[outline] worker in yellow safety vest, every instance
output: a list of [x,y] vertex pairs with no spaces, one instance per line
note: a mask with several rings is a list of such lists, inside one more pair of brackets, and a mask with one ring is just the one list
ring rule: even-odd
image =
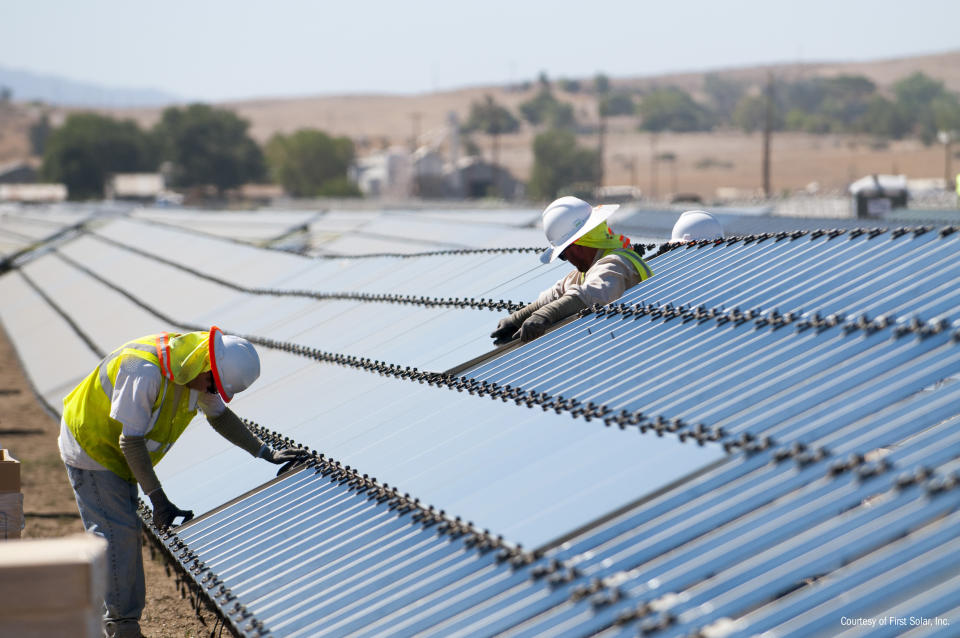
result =
[[607,223],[607,219],[618,209],[619,205],[603,205],[594,207],[579,198],[568,196],[555,200],[542,213],[543,229],[551,246],[539,256],[542,263],[550,263],[558,258],[574,266],[574,270],[548,289],[541,293],[536,301],[500,320],[496,330],[490,334],[497,346],[518,338],[525,343],[544,334],[548,327],[594,304],[605,305],[617,299],[628,289],[652,276],[652,272],[639,254],[631,249],[629,239],[614,233]]
[[304,459],[306,452],[291,448],[275,450],[266,445],[224,404],[249,386],[260,376],[260,359],[253,345],[247,340],[222,333],[216,326],[208,332],[163,333],[132,340],[111,353],[64,399],[59,445],[85,529],[106,539],[108,576],[104,616],[104,636],[121,638],[141,636],[139,622],[145,601],[145,586],[140,544],[137,483],[153,504],[153,524],[164,529],[181,516],[184,523],[192,518],[193,512],[179,509],[168,499],[153,469],[201,409],[216,432],[252,455],[287,468]]
[[[540,255],[541,263],[549,263],[558,258],[573,265],[574,269],[550,288],[542,292],[536,301],[500,320],[496,330],[490,335],[497,346],[517,339],[527,342],[542,336],[550,326],[595,304],[606,305],[621,297],[625,291],[654,275],[639,253],[632,250],[629,238],[614,233],[606,222],[620,206],[616,205],[593,206],[578,198],[568,196],[555,200],[542,213],[543,229],[551,246]],[[673,229],[671,241],[682,242],[723,237],[723,231],[719,221],[705,211],[687,211],[680,216]]]

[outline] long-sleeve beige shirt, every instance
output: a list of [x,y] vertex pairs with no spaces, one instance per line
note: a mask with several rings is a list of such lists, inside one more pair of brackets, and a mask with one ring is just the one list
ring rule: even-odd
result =
[[620,298],[624,292],[641,281],[640,274],[629,260],[617,254],[610,254],[601,258],[602,251],[597,252],[598,257],[586,272],[581,283],[581,273],[577,270],[573,270],[550,288],[543,291],[538,298],[539,302],[548,303],[567,295],[577,295],[587,307],[595,304],[606,305]]

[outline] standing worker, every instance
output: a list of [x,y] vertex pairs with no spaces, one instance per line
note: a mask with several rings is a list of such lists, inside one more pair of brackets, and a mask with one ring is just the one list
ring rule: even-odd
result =
[[226,405],[236,393],[245,390],[260,376],[260,358],[249,340],[226,335],[214,326],[209,332],[165,333],[134,339],[111,353],[64,399],[59,446],[85,528],[107,540],[108,578],[103,629],[108,638],[141,637],[139,622],[145,603],[145,586],[141,549],[137,483],[153,504],[153,524],[160,528],[169,527],[177,516],[189,521],[194,513],[177,508],[166,496],[153,469],[201,409],[216,432],[252,455],[276,464],[292,464],[303,459],[306,453],[292,448],[273,450],[252,433]]
[[542,214],[543,228],[551,247],[539,256],[542,263],[549,263],[559,258],[570,263],[576,268],[550,288],[542,292],[536,301],[500,320],[496,330],[490,335],[497,346],[518,338],[525,343],[543,335],[550,326],[594,304],[606,305],[617,299],[628,289],[652,276],[652,272],[639,254],[631,249],[629,239],[612,231],[605,221],[620,207],[616,205],[592,206],[579,198],[567,196],[556,200],[547,207]]

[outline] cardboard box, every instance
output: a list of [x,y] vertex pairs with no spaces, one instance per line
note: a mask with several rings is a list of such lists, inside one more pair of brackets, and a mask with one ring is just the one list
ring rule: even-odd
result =
[[4,449],[0,449],[0,492],[19,492],[21,488],[20,477],[20,462],[11,456],[8,450]]
[[77,611],[65,611],[35,615],[6,617],[0,616],[0,635],[21,638],[99,638],[103,635],[101,610],[84,609]]
[[23,503],[23,495],[18,492],[0,492],[0,540],[20,539],[24,526]]
[[100,615],[106,588],[106,540],[91,534],[79,534],[62,538],[52,539],[12,541],[0,544],[0,636],[93,637],[102,635]]

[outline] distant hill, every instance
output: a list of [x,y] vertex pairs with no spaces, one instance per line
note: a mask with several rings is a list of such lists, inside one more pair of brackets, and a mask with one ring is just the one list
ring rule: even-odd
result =
[[840,61],[813,61],[793,63],[782,63],[760,66],[742,67],[626,78],[610,78],[615,86],[638,90],[643,90],[658,86],[675,86],[695,94],[702,89],[704,77],[712,72],[724,79],[759,85],[764,83],[768,72],[782,80],[796,80],[801,78],[830,77],[841,75],[861,75],[870,79],[883,91],[888,90],[897,81],[915,72],[920,71],[942,82],[951,91],[960,92],[960,49],[939,53],[887,59],[848,62]]
[[[353,138],[359,155],[368,155],[390,146],[410,147],[414,131],[417,145],[431,147],[447,155],[452,137],[451,112],[464,121],[473,102],[489,94],[513,111],[537,92],[535,78],[526,86],[478,86],[430,93],[408,94],[324,95],[264,98],[217,103],[249,121],[251,134],[263,144],[275,133],[287,133],[307,127]],[[637,130],[637,118],[622,115],[608,120],[604,177],[607,185],[635,185],[650,193],[695,192],[710,198],[718,188],[754,189],[760,184],[761,136],[728,129],[705,133],[664,133],[653,135]],[[904,173],[911,177],[944,178],[944,149],[938,144],[925,146],[917,139],[886,141],[854,136],[777,133],[773,142],[773,190],[807,188],[815,182],[822,190],[842,189],[855,179],[871,173]],[[677,86],[700,98],[707,73],[759,89],[771,71],[777,79],[790,80],[846,74],[862,75],[872,80],[882,93],[889,93],[892,84],[918,70],[944,83],[948,89],[960,93],[960,49],[944,53],[875,61],[786,63],[654,76],[609,78],[614,87],[641,92],[656,86]],[[29,155],[28,126],[46,112],[55,126],[79,106],[45,108],[23,103],[30,97],[5,80],[4,70],[0,68],[0,84],[14,87],[14,104],[0,104],[0,162],[20,160]],[[539,129],[524,123],[518,132],[499,137],[499,162],[520,179],[528,179],[532,165],[532,141]],[[178,98],[152,91],[154,101],[89,107],[114,117],[131,118],[147,129],[159,120],[164,106]],[[597,97],[585,91],[573,93],[557,89],[558,98],[573,105],[579,121],[596,122]],[[486,157],[492,158],[492,142],[487,135],[474,134],[471,139]],[[652,156],[669,152],[675,159],[657,170]],[[583,133],[578,141],[589,148],[597,143],[595,133]],[[109,98],[101,92],[84,99],[102,104]],[[593,78],[580,78],[582,85],[588,85]],[[953,167],[960,165],[959,153]]]
[[48,104],[71,107],[99,107],[116,108],[160,106],[177,102],[183,102],[183,98],[157,90],[146,88],[117,88],[75,81],[61,76],[40,74],[0,67],[0,87],[5,87],[11,90],[13,99],[20,102],[41,101]]

